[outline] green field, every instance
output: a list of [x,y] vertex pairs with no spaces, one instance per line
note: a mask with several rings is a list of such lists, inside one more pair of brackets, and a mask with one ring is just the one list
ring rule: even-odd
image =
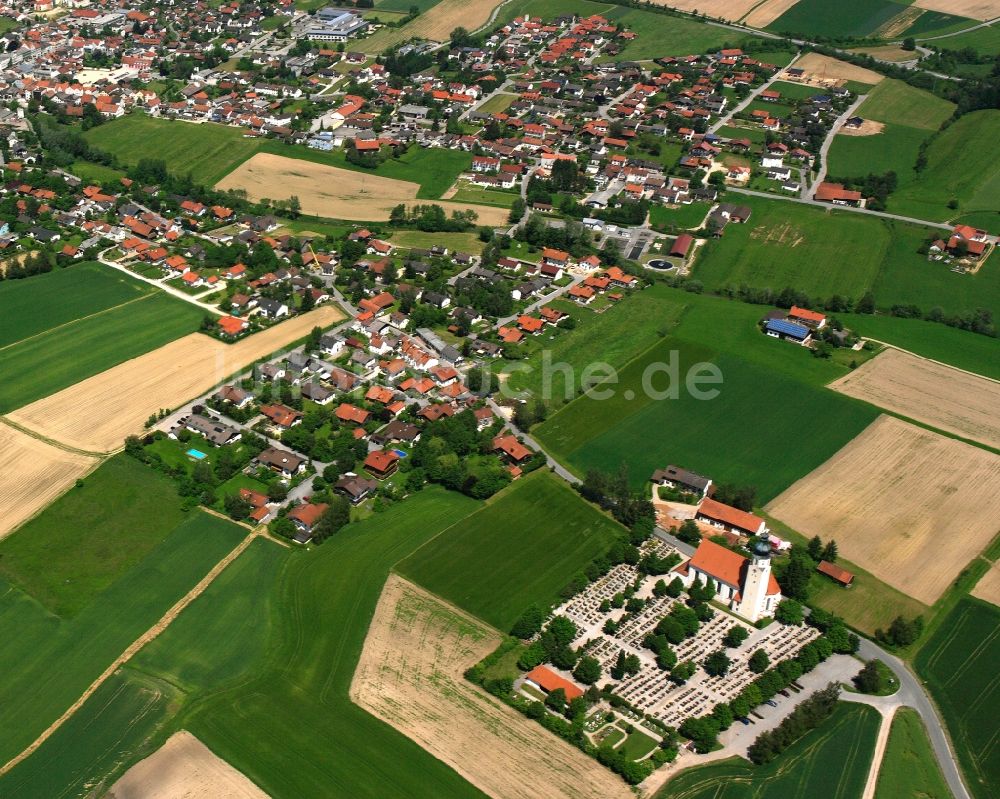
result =
[[857,799],[863,794],[880,722],[880,714],[869,706],[841,703],[832,716],[793,745],[775,760],[765,766],[755,767],[741,759],[734,758],[687,770],[676,776],[656,795],[657,799],[815,799]]
[[827,159],[829,176],[839,178],[852,178],[895,171],[901,184],[916,178],[914,168],[921,143],[929,137],[928,130],[886,122],[881,133],[870,136],[858,136],[838,135],[834,137]]
[[960,330],[932,322],[881,315],[877,316],[850,314],[841,314],[837,317],[846,325],[861,335],[889,343],[931,359],[938,360],[969,371],[1000,379],[1000,343],[997,339]]
[[[118,120],[93,128],[85,134],[89,143],[113,154],[122,162],[131,165],[143,158],[164,159],[169,170],[178,174],[191,173],[196,181],[206,186],[212,186],[235,168],[258,152],[265,152],[357,171],[369,171],[348,163],[342,150],[327,153],[276,141],[245,138],[242,129],[210,123],[198,124],[151,118],[141,114],[132,114]],[[420,184],[419,198],[438,198],[471,163],[471,154],[447,149],[414,147],[401,158],[386,161],[374,172],[389,178],[412,181]]]
[[947,314],[960,313],[978,308],[988,308],[1000,320],[1000,268],[989,262],[976,275],[956,274],[945,263],[929,261],[918,253],[918,248],[927,241],[928,229],[888,220],[885,225],[891,233],[890,245],[881,270],[871,289],[879,305],[914,304],[926,311],[936,307],[942,308]]
[[67,268],[58,268],[51,272],[25,279],[0,281],[0,351],[17,342],[80,318],[91,315],[156,292],[155,288],[111,268],[95,262],[84,262]]
[[480,509],[434,539],[397,566],[399,573],[505,632],[532,602],[544,606],[556,603],[558,593],[587,564],[606,549],[623,528],[582,499],[565,482],[542,470],[521,479]]
[[[196,510],[175,526],[141,558],[125,570],[99,594],[92,595],[73,617],[64,619],[54,615],[33,597],[0,578],[0,638],[6,642],[0,655],[0,760],[5,761],[23,748],[67,708],[116,656],[153,624],[244,537],[246,529]],[[86,519],[78,519],[77,535],[88,535]],[[85,562],[89,557],[86,544],[79,547]],[[83,567],[76,572],[81,579],[88,577]],[[85,584],[82,594],[86,597],[93,587]],[[38,517],[43,520],[50,510]]]
[[389,11],[398,11],[408,13],[411,8],[415,7],[419,9],[420,13],[424,13],[438,3],[441,0],[378,0],[375,7],[376,11],[384,10]]
[[[62,777],[50,784],[109,784],[117,774],[161,744],[172,731],[186,728],[274,797],[482,797],[453,771],[399,733],[351,703],[348,688],[375,605],[391,565],[479,506],[469,498],[437,489],[431,489],[349,528],[310,552],[282,548],[269,541],[256,541],[152,644],[122,672],[128,685],[112,703],[110,685],[83,706],[77,717],[89,740],[77,750],[68,749],[73,737],[58,734],[7,778],[12,781],[22,774],[45,774],[47,766]],[[146,719],[140,710],[144,686],[167,686],[168,713],[153,709]],[[0,658],[9,671],[16,658],[5,648]]]
[[[778,291],[791,285],[811,296],[828,297],[834,293],[854,298],[860,297],[874,282],[890,242],[890,236],[881,219],[845,212],[829,212],[802,204],[744,196],[737,200],[753,209],[749,223],[728,225],[722,238],[710,242],[702,248],[693,275],[711,289],[743,284]],[[852,246],[848,243],[864,242],[864,246]]]
[[651,206],[649,213],[650,223],[653,227],[661,227],[666,228],[673,226],[683,229],[696,229],[701,225],[711,207],[709,203],[693,202],[686,205],[682,204],[675,208],[671,208],[658,204]]
[[996,664],[1000,658],[1000,611],[994,606],[976,599],[966,598],[960,601],[919,650],[914,662],[917,673],[923,679],[942,713],[970,791],[980,799],[1000,795],[1000,749],[995,745],[997,716],[1000,711],[1000,680],[997,676]]
[[[996,211],[1000,194],[1000,162],[988,155],[1000,134],[1000,110],[985,110],[965,114],[933,140],[927,151],[928,165],[915,180],[902,186],[890,197],[889,210],[923,219],[944,220],[975,211]],[[947,203],[953,199],[958,200],[958,211],[947,208]]]
[[455,202],[465,202],[507,208],[511,207],[519,195],[511,191],[495,190],[466,183],[463,183],[449,199]]
[[[613,397],[601,400],[582,396],[552,415],[532,432],[555,457],[581,474],[593,467],[614,471],[627,462],[634,486],[642,486],[653,470],[671,462],[710,476],[717,482],[755,485],[760,505],[828,459],[876,417],[876,409],[830,392],[822,386],[844,373],[844,367],[810,357],[798,347],[763,336],[756,326],[765,309],[705,296],[689,295],[690,306],[675,331],[619,371]],[[679,358],[679,398],[655,401],[643,388],[643,376],[652,364],[669,364],[672,358]],[[685,390],[684,380],[689,368],[701,362],[713,363],[722,372],[722,384],[701,386],[720,391],[715,399],[699,400]],[[655,390],[664,390],[669,378],[655,372],[649,382]]]
[[[527,391],[537,397],[542,397],[554,409],[574,397],[584,368],[595,362],[604,362],[618,368],[661,338],[679,319],[684,307],[683,297],[658,284],[630,296],[600,313],[567,301],[555,301],[552,307],[570,314],[577,323],[574,329],[548,332],[528,342],[528,346],[539,346],[526,359],[512,364],[507,384],[514,391]],[[551,368],[548,391],[543,366],[547,357],[553,365],[569,364],[576,377],[568,379],[564,370]]]
[[931,93],[895,79],[885,79],[872,90],[865,101],[858,109],[858,115],[868,119],[932,131],[938,130],[943,122],[950,117],[954,110],[954,104]]
[[261,146],[258,140],[245,137],[241,128],[210,123],[196,124],[175,120],[156,119],[140,113],[133,113],[112,122],[92,128],[83,135],[89,144],[113,154],[122,162],[131,166],[143,158],[164,160],[170,170],[178,174],[191,173],[196,182],[206,186],[213,185],[237,165],[251,156]]
[[49,395],[129,359],[139,356],[182,336],[196,331],[204,316],[200,308],[158,291],[134,303],[108,310],[98,315],[68,323],[23,342],[0,350],[0,375],[18,375],[18,380],[0,380],[0,412],[7,412]]
[[[93,779],[118,774],[123,756],[128,756],[136,745],[154,735],[167,719],[178,692],[170,683],[152,680],[128,671],[121,671],[112,676],[97,690],[92,698],[48,739],[37,752],[0,779],[0,794],[7,796],[38,797],[60,797],[102,795]],[[110,787],[113,777],[102,786]]]
[[[918,17],[916,21],[899,36],[904,37],[915,36],[919,42],[921,36],[935,35],[942,35],[962,30],[977,25],[980,21],[941,12],[928,10]],[[936,46],[946,47],[946,45],[935,42]]]
[[[74,617],[141,560],[186,518],[173,480],[123,454],[111,458],[84,480],[84,486],[71,489],[49,506],[46,510],[0,542],[0,577],[30,595],[54,615],[66,618]],[[81,530],[81,521],[86,525],[86,533]]]
[[994,55],[1000,54],[1000,25],[994,24],[988,27],[981,28],[965,33],[960,33],[935,41],[934,44],[942,49],[959,50],[966,48],[971,48],[981,54]]
[[897,709],[893,720],[887,745],[881,764],[874,799],[912,799],[917,796],[923,799],[951,799],[952,795],[941,773],[921,718],[915,711],[907,707]]
[[818,37],[863,37],[874,32],[881,26],[904,10],[903,5],[889,0],[840,0],[836,3],[831,3],[826,0],[800,0],[766,27],[770,31]]
[[707,52],[724,46],[751,46],[757,39],[738,32],[706,24],[687,17],[677,17],[644,10],[627,8],[618,6],[602,14],[614,24],[621,24],[637,34],[636,38],[625,46],[621,53],[614,57],[599,57],[597,61],[612,60],[648,60],[670,55],[682,55]]
[[124,175],[121,171],[100,164],[79,160],[71,164],[68,171],[76,175],[86,182],[102,184],[117,181]]

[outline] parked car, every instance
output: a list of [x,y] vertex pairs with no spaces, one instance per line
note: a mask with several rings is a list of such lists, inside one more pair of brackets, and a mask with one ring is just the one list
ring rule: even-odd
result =
[[750,720],[744,717],[741,717],[737,719],[743,724],[749,726],[751,722],[750,721]]
[[777,707],[777,703],[772,700],[768,700],[767,699],[766,704],[772,707]]

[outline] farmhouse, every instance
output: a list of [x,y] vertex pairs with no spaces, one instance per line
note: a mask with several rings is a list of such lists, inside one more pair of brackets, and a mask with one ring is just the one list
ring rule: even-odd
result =
[[691,560],[679,567],[680,575],[689,588],[696,580],[715,587],[717,600],[728,604],[731,610],[752,622],[773,614],[781,598],[780,587],[770,571],[770,543],[766,537],[759,537],[754,544],[752,558],[748,559],[711,541],[702,541]]
[[696,514],[696,518],[718,528],[723,529],[743,537],[753,537],[767,533],[768,529],[764,520],[753,514],[728,505],[710,498],[705,498],[701,503]]
[[664,469],[659,469],[653,472],[651,480],[655,485],[671,487],[697,494],[702,497],[707,496],[712,486],[712,480],[708,478],[673,465],[669,465]]
[[786,317],[796,323],[804,325],[815,330],[822,329],[826,324],[826,317],[824,314],[794,305],[793,304]]
[[812,335],[812,331],[804,325],[785,319],[768,319],[765,324],[765,331],[766,335],[776,338],[794,341],[797,343],[804,345],[808,344]]
[[814,199],[821,202],[828,202],[833,204],[857,207],[865,207],[865,201],[860,192],[846,189],[842,184],[823,182],[818,185],[814,194]]

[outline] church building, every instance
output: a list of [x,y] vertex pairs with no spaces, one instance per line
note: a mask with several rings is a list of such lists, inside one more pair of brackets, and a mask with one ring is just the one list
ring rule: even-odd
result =
[[782,598],[779,585],[771,572],[771,546],[765,535],[752,541],[752,558],[747,558],[711,541],[703,540],[690,560],[677,570],[686,586],[690,587],[695,580],[715,586],[717,600],[727,604],[733,612],[751,622],[774,615],[775,609]]

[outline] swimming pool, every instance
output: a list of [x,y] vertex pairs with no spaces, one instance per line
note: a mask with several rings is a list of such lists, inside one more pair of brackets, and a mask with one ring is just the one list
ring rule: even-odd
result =
[[408,453],[404,451],[398,449],[394,449],[393,451],[398,457],[403,458],[407,457]]
[[187,450],[186,454],[190,457],[197,460],[201,460],[208,456],[206,454],[196,449],[191,449]]

